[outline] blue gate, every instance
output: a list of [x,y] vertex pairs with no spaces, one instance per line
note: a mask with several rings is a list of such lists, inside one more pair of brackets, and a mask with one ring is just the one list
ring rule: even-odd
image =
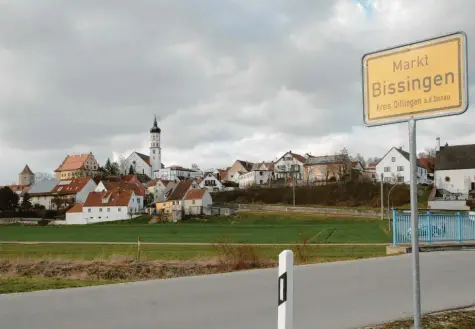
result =
[[[448,242],[457,242],[461,243],[465,241],[471,241],[475,240],[475,216],[460,212],[455,214],[435,214],[428,211],[426,214],[419,214],[419,241],[427,243]],[[403,212],[393,209],[393,243],[396,247],[399,244],[410,244],[412,240],[411,220],[411,216],[410,212]]]

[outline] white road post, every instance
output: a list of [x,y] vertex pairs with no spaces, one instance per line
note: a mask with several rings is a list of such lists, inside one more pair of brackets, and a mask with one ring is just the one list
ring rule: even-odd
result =
[[279,255],[279,262],[278,301],[278,329],[293,329],[293,300],[294,296],[293,283],[293,252],[290,250],[284,250]]

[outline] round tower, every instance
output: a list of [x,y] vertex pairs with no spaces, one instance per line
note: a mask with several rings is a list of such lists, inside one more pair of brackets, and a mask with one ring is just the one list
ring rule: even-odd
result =
[[151,177],[154,178],[158,173],[161,168],[161,153],[160,138],[161,130],[158,126],[156,117],[155,115],[153,126],[150,130],[150,157],[151,173]]

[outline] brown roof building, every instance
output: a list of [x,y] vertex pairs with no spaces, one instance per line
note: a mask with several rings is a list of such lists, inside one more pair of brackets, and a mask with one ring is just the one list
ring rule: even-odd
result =
[[99,164],[96,160],[92,152],[88,154],[72,155],[68,155],[54,172],[57,179],[67,179],[79,177],[95,176],[98,172],[99,168]]
[[97,207],[126,207],[129,205],[135,192],[128,190],[118,192],[116,191],[94,192],[90,192],[86,200],[83,205],[84,208]]

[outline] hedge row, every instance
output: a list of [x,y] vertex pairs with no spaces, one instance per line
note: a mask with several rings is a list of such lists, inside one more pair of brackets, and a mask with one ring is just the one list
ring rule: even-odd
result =
[[[380,200],[381,188],[379,183],[363,182],[349,182],[347,183],[336,183],[318,186],[299,186],[295,188],[295,197],[297,205],[312,205],[339,206],[348,206],[352,207],[357,206],[380,207]],[[213,193],[213,201],[219,203],[238,203],[293,204],[293,192],[292,187],[258,188],[239,189],[238,190]],[[401,185],[392,190],[391,195],[391,206],[399,206],[410,203],[409,186]],[[385,200],[392,185],[385,183],[384,188]]]

